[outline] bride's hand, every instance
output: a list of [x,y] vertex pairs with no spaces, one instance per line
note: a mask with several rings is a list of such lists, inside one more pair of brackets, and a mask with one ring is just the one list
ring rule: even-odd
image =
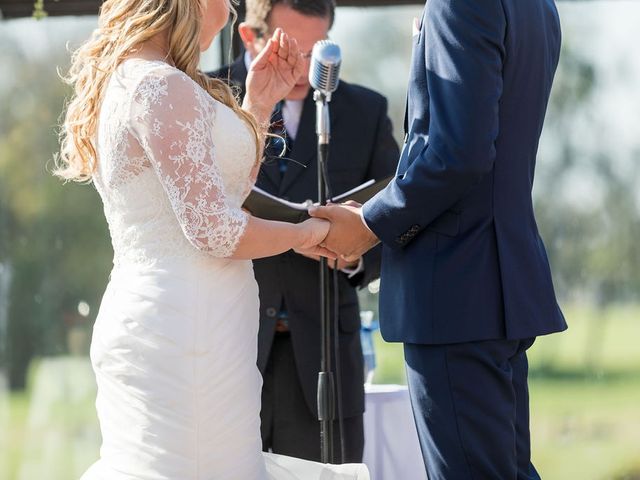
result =
[[249,69],[246,84],[245,106],[258,118],[268,121],[275,104],[286,96],[293,88],[304,71],[304,61],[296,40],[288,36],[282,29],[277,28],[262,51],[256,56]]
[[311,218],[297,225],[300,230],[300,243],[293,249],[298,253],[305,255],[310,255],[323,256],[332,259],[336,259],[337,255],[329,250],[319,245],[325,240],[329,232],[330,224],[327,220],[318,222],[319,219]]

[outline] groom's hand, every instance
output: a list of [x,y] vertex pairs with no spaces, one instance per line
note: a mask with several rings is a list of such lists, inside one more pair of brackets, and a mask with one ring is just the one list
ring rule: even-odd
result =
[[343,204],[332,204],[322,207],[311,207],[308,212],[312,217],[325,219],[331,222],[329,233],[321,245],[337,254],[346,261],[355,261],[380,241],[365,224],[361,212],[361,205],[353,202]]

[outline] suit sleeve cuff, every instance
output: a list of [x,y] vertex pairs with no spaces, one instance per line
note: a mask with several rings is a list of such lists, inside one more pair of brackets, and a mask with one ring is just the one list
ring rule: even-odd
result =
[[380,192],[369,201],[364,204],[361,210],[361,217],[363,222],[380,240],[385,245],[392,248],[399,248],[396,239],[391,230],[389,223],[389,216],[384,206],[384,202],[379,198],[384,191]]

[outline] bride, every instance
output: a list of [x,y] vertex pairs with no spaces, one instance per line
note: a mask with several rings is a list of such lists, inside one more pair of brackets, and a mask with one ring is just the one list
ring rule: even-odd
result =
[[103,440],[99,460],[83,475],[82,480],[364,479],[369,477],[363,465],[333,466],[262,453],[259,426],[261,378],[257,368],[258,293],[250,259],[279,254],[290,249],[320,253],[330,225],[314,218],[298,225],[260,220],[240,209],[259,170],[264,134],[274,105],[294,84],[304,68],[296,42],[277,30],[251,67],[246,98],[241,109],[226,84],[205,76],[197,69],[200,55],[226,23],[232,8],[228,0],[105,0],[97,29],[86,43],[75,52],[68,80],[76,91],[67,109],[61,141],[61,157],[56,174],[67,180],[93,181],[102,199],[114,249],[114,267],[95,323],[90,355],[98,383],[97,409]]

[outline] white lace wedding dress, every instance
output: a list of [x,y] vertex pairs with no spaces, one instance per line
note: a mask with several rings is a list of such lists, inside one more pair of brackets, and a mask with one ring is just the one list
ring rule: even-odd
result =
[[100,459],[83,475],[82,480],[289,480],[368,479],[367,469],[360,465],[330,466],[261,452],[259,425],[261,378],[257,367],[258,293],[251,262],[229,259],[246,227],[247,217],[240,207],[252,184],[250,173],[255,163],[255,145],[246,126],[228,107],[214,100],[184,73],[164,63],[129,58],[112,74],[102,103],[98,131],[98,170],[93,181],[103,201],[113,243],[114,267],[93,332],[91,358],[98,384],[97,409],[103,437]]

